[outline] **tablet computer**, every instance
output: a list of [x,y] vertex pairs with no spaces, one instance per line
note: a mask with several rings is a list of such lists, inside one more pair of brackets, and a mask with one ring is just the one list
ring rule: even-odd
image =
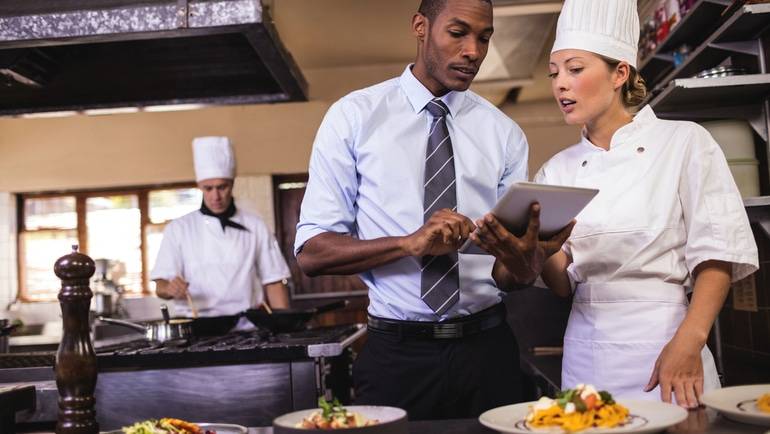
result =
[[[562,229],[597,195],[600,190],[567,186],[540,184],[528,182],[516,182],[510,186],[490,212],[514,235],[521,236],[525,233],[529,220],[530,205],[534,202],[538,202],[541,208],[540,215],[540,239],[546,239],[556,234]],[[459,248],[459,253],[472,253],[487,254],[469,239]]]

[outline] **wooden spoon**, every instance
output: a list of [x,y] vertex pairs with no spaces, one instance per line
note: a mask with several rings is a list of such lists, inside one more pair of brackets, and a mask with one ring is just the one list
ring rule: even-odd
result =
[[197,319],[198,317],[198,311],[195,305],[189,292],[187,290],[185,293],[188,304],[191,310],[193,319]]

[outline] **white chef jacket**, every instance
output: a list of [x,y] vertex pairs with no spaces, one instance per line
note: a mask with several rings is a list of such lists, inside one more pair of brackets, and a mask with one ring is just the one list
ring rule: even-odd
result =
[[[672,338],[687,311],[686,293],[692,286],[691,274],[697,265],[710,259],[731,262],[733,281],[744,278],[758,269],[757,249],[742,201],[721,149],[705,129],[692,122],[660,120],[647,105],[627,124],[614,133],[609,150],[595,146],[583,135],[581,142],[557,154],[544,165],[535,177],[537,183],[597,188],[600,192],[577,217],[577,224],[563,249],[572,260],[567,271],[575,293],[564,344],[562,387],[574,387],[576,383],[592,383],[620,396],[655,399],[661,396],[657,390],[647,394],[642,392],[662,347]],[[711,355],[705,347],[703,355],[706,390],[720,386]]]
[[[231,315],[262,303],[264,296],[261,285],[280,281],[290,276],[290,271],[273,235],[260,217],[238,208],[231,220],[245,226],[248,231],[227,227],[224,233],[218,218],[204,215],[198,209],[171,222],[166,227],[156,263],[149,278],[171,280],[180,275],[189,284],[189,292],[201,316]],[[190,312],[186,301],[175,300],[176,313],[188,316]]]

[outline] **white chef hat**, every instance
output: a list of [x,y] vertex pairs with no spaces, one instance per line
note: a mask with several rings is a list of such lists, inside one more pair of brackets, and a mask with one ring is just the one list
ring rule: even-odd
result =
[[637,62],[637,54],[640,31],[639,20],[637,8],[637,0],[565,0],[557,25],[556,38],[551,53],[566,49],[578,49],[592,52],[615,60],[624,61],[636,68]]
[[192,143],[196,181],[200,181],[208,179],[221,178],[233,179],[235,172],[235,160],[232,148],[228,137],[199,137],[194,139]]

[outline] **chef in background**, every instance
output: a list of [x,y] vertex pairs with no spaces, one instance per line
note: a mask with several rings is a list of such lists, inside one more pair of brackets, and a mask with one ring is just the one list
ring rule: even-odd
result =
[[258,215],[236,208],[232,194],[235,170],[235,160],[229,139],[225,137],[198,137],[192,142],[196,180],[204,196],[201,208],[170,222],[166,227],[151,279],[156,282],[156,293],[161,298],[174,300],[177,314],[190,316],[191,312],[187,297],[188,293],[201,316],[232,315],[265,302],[274,308],[288,308],[288,289],[283,282],[290,277],[290,271],[274,237],[264,222]]

